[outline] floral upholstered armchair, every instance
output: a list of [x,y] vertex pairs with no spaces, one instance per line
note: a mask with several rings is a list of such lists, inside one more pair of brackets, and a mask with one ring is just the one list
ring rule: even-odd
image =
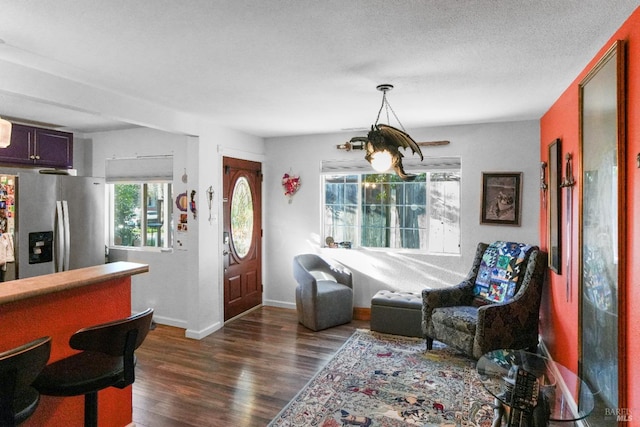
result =
[[435,339],[476,359],[490,351],[498,349],[527,349],[534,350],[538,344],[538,332],[539,310],[543,285],[547,268],[547,254],[537,247],[518,243],[498,241],[491,244],[482,243],[478,244],[472,267],[466,278],[458,285],[448,288],[423,290],[423,316],[422,327],[426,338],[427,350],[431,350]]

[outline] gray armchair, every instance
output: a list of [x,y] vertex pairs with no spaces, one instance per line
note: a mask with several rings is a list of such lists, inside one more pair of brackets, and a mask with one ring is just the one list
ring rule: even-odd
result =
[[[441,289],[423,289],[423,318],[422,327],[426,338],[427,350],[431,350],[434,339],[442,342],[476,359],[490,351],[498,349],[535,349],[538,344],[538,332],[539,310],[543,285],[547,267],[547,254],[535,246],[528,246],[516,243],[496,242],[491,245],[479,242],[471,270],[465,279],[457,286]],[[508,252],[512,250],[519,255],[510,257],[500,251]]]
[[353,300],[352,275],[350,271],[343,266],[337,263],[330,264],[318,255],[312,254],[304,254],[293,257],[293,274],[298,284],[296,288],[296,305],[299,322],[310,329],[316,331],[350,322],[353,315]]

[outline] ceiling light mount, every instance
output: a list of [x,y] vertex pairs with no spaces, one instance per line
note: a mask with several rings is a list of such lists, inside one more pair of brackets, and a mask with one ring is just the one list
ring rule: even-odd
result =
[[[402,163],[403,154],[399,150],[399,148],[411,148],[413,154],[418,154],[422,160],[423,156],[420,148],[414,140],[407,134],[397,116],[391,107],[386,97],[386,93],[394,87],[390,84],[380,84],[375,88],[383,93],[381,105],[375,122],[372,126],[366,137],[355,137],[343,145],[338,145],[337,148],[349,151],[355,149],[363,149],[366,151],[365,158],[377,172],[383,173],[390,169],[394,169],[396,173],[402,180],[409,181],[414,180],[416,175],[405,173]],[[398,123],[401,129],[393,127],[388,124],[390,119],[389,112],[391,112]],[[379,124],[380,116],[383,110],[386,114],[387,124]],[[358,145],[353,143],[361,143]]]

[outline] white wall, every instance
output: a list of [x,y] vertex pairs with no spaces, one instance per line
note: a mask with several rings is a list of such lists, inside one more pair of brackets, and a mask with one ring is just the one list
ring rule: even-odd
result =
[[[223,326],[223,295],[219,245],[221,230],[222,205],[218,196],[221,192],[221,159],[222,153],[253,158],[263,151],[262,139],[211,126],[205,127],[200,138],[145,128],[87,134],[84,142],[92,146],[92,176],[104,176],[106,159],[111,158],[162,155],[174,155],[174,178],[173,185],[174,197],[181,193],[196,190],[197,218],[188,211],[188,232],[180,234],[182,245],[168,252],[110,248],[110,259],[144,263],[150,266],[149,273],[132,277],[132,309],[137,312],[151,306],[155,309],[154,318],[156,322],[184,328],[188,337],[201,338]],[[205,192],[210,185],[215,193],[210,217]],[[177,224],[179,212],[175,209],[173,224]],[[182,175],[187,174],[187,183],[182,182]]]
[[[135,312],[150,307],[154,307],[156,322],[187,328],[187,300],[180,294],[185,292],[188,279],[188,270],[174,267],[187,264],[188,249],[169,252],[149,252],[141,250],[126,250],[110,248],[110,260],[138,262],[151,265],[149,273],[133,277],[132,296],[132,307]],[[155,155],[173,155],[174,163],[174,174],[173,190],[176,195],[187,190],[180,178],[186,169],[187,153],[187,137],[145,128],[140,128],[125,131],[105,132],[90,134],[93,148],[93,164],[92,175],[105,177],[105,159]],[[174,211],[174,223],[176,223],[178,214]]]
[[[150,253],[138,251],[113,251],[112,258],[143,262],[150,265],[150,273],[133,277],[133,308],[137,310],[151,306],[155,308],[156,321],[184,327],[188,337],[200,338],[221,327],[223,323],[221,253],[221,204],[217,195],[221,194],[221,155],[260,161],[264,159],[264,139],[227,129],[212,118],[204,118],[139,99],[131,96],[110,91],[65,77],[56,76],[25,65],[0,60],[0,91],[25,97],[33,101],[107,118],[141,127],[135,130],[102,132],[74,136],[74,164],[80,175],[104,176],[104,162],[107,157],[126,157],[136,155],[174,154],[174,182],[179,190],[185,166],[189,176],[188,188],[197,190],[198,219],[189,221],[188,250],[169,253]],[[208,220],[206,190],[211,185],[215,192],[212,220]]]
[[[294,308],[295,304],[295,282],[292,276],[292,257],[300,253],[320,253],[346,264],[354,273],[355,303],[356,307],[369,307],[371,297],[380,289],[408,290],[419,291],[425,287],[456,283],[467,274],[478,241],[508,240],[538,244],[538,214],[540,206],[539,189],[539,125],[537,121],[513,122],[408,130],[416,141],[451,140],[449,146],[423,148],[425,156],[460,156],[462,164],[461,213],[461,256],[442,256],[361,249],[320,249],[325,236],[320,236],[320,160],[364,156],[362,151],[347,152],[336,149],[336,145],[348,140],[357,133],[275,138],[266,140],[266,162],[264,184],[265,233],[264,270],[265,304]],[[521,227],[479,225],[481,178],[482,171],[510,171],[523,172],[523,197]],[[300,175],[302,185],[289,204],[281,189],[281,177],[286,172]]]

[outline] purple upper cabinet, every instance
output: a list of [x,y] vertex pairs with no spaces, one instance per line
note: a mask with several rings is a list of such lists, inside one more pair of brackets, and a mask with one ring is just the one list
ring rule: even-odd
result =
[[31,165],[37,167],[47,167],[68,169],[73,167],[73,134],[71,133],[17,124],[13,124],[12,131],[11,142],[10,146],[4,149],[0,149],[0,163],[9,164]]
[[7,148],[0,148],[0,160],[2,163],[17,164],[33,164],[30,153],[32,153],[35,136],[33,127],[16,124],[12,124],[11,143]]
[[54,130],[35,128],[35,147],[34,151],[35,161],[36,165],[63,168],[73,168],[73,134]]

